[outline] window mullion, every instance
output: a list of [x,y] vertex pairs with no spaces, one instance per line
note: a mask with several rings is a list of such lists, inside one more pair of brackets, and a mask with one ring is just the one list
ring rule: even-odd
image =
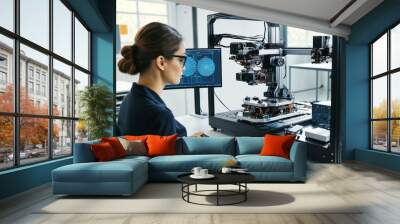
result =
[[[49,83],[48,87],[49,95],[48,93],[49,101],[49,108],[48,112],[50,117],[50,119],[48,119],[48,144],[49,160],[53,159],[53,117],[52,119],[53,113],[53,63],[53,59],[52,55],[49,55],[49,64],[48,79],[48,83]],[[50,52],[53,52],[53,0],[49,0],[49,48]]]
[[[391,73],[388,73],[387,76],[387,87],[388,91],[387,94],[388,102],[387,106],[388,114],[388,118],[390,118],[392,117],[391,108]],[[390,71],[390,65],[391,57],[390,59],[391,46],[390,42],[391,39],[391,35],[390,28],[387,33],[387,60],[387,71]],[[388,132],[388,152],[391,152],[391,125],[392,121],[390,120],[389,119],[387,128]]]
[[[20,42],[18,38],[14,38],[14,69],[13,67],[14,72],[14,110],[15,114],[19,114],[20,110],[19,106],[20,94]],[[20,118],[14,115],[14,136],[13,134],[14,142],[14,166],[19,166],[20,162],[19,144],[20,128],[19,129],[20,123]],[[18,36],[20,32],[20,18],[19,14],[20,10],[20,0],[14,0],[14,30]]]
[[[71,36],[72,34],[71,43],[72,47],[71,51],[72,61],[73,66],[71,66],[71,89],[72,93],[71,100],[71,117],[75,118],[75,96],[76,98],[75,89],[75,18],[75,13],[76,12],[72,11],[71,19],[72,27],[72,31]],[[75,148],[74,150],[75,136],[75,132],[76,120],[73,120],[72,123],[71,141],[71,145],[72,155],[74,154]]]

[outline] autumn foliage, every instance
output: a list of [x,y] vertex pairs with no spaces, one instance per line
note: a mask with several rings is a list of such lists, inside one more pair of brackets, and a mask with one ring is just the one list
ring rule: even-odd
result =
[[[48,138],[48,119],[45,118],[20,117],[20,148],[24,149],[26,145],[35,145],[39,144],[46,145]],[[48,103],[43,103],[40,105],[35,105],[30,99],[24,87],[20,87],[20,108],[21,114],[48,115]],[[0,148],[13,148],[13,116],[0,116]],[[5,92],[0,94],[0,111],[13,113],[14,104],[13,85],[8,85]],[[59,127],[54,124],[53,127],[53,138],[58,138],[59,134]],[[60,113],[56,109],[55,114]]]
[[[374,138],[376,138],[385,139],[387,135],[387,123],[388,122],[384,121],[376,122],[374,122],[373,127],[373,132]],[[388,117],[387,108],[387,101],[385,100],[386,101],[381,101],[381,103],[377,106],[373,108],[373,118],[386,118]],[[400,100],[396,99],[393,99],[391,105],[392,109],[391,113],[391,117],[395,118],[399,118],[400,116]],[[400,137],[400,122],[398,121],[392,121],[392,142],[397,141]]]

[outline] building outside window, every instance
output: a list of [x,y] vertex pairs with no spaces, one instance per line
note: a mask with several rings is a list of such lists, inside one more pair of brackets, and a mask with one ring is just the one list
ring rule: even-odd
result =
[[371,65],[370,70],[370,84],[371,108],[370,123],[371,139],[370,144],[372,149],[382,151],[394,153],[400,153],[400,93],[399,89],[400,83],[400,24],[397,25],[389,29],[370,44]]

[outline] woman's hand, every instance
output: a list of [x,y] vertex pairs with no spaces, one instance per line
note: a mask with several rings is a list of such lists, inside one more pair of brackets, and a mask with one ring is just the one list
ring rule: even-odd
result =
[[196,131],[198,132],[194,132],[190,137],[208,137],[208,135],[201,131]]

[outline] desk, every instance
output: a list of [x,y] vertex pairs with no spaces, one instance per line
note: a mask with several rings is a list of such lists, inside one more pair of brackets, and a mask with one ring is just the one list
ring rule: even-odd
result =
[[220,132],[212,130],[214,129],[209,125],[209,121],[208,116],[192,115],[185,115],[181,116],[178,116],[174,118],[186,127],[187,132],[187,136],[191,136],[192,134],[196,132],[201,131],[210,136],[220,136],[222,137],[227,136],[231,136]]
[[316,88],[315,86],[316,92],[316,101],[320,101],[318,99],[318,93],[319,85],[318,87],[319,82],[318,80],[319,75],[319,71],[324,71],[328,72],[327,85],[327,100],[329,100],[330,96],[330,91],[329,87],[330,83],[330,78],[332,66],[332,64],[330,61],[329,63],[325,63],[315,64],[309,63],[293,65],[289,65],[289,90],[292,91],[292,85],[291,81],[292,69],[315,70],[313,71],[316,71]]

